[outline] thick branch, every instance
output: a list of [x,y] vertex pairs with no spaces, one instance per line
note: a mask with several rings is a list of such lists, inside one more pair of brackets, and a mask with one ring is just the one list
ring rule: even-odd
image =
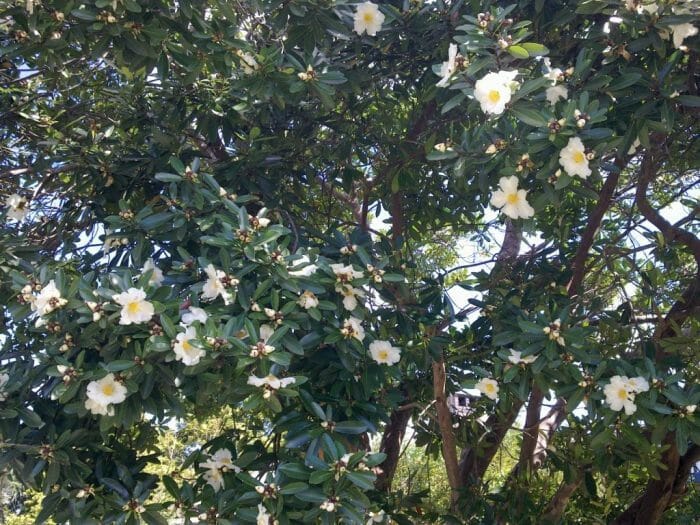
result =
[[676,481],[679,468],[680,459],[673,432],[667,436],[665,443],[670,447],[663,453],[662,462],[667,469],[659,472],[659,478],[650,480],[644,493],[627,508],[611,525],[652,525],[658,523],[663,513],[672,502],[672,497],[675,492]]
[[539,421],[536,444],[533,455],[532,462],[533,469],[539,468],[543,463],[547,453],[547,448],[554,434],[566,416],[566,402],[563,398],[559,398],[549,411],[546,416]]
[[523,432],[522,441],[519,459],[516,469],[519,475],[527,475],[532,471],[534,451],[538,441],[540,412],[544,395],[543,391],[536,385],[534,385],[531,392],[527,408],[525,424]]
[[516,400],[507,413],[493,413],[487,420],[484,425],[487,429],[478,443],[464,448],[461,454],[459,466],[461,483],[465,485],[479,483],[499,448],[507,432],[513,426],[523,402]]
[[562,482],[550,501],[541,518],[541,523],[559,523],[567,504],[571,497],[580,485],[583,479],[583,471],[580,471],[575,479],[570,482]]
[[433,363],[433,383],[438,419],[438,423],[442,437],[441,441],[442,453],[446,469],[449,484],[452,490],[451,500],[453,505],[456,503],[461,485],[457,455],[456,442],[452,425],[452,419],[447,402],[445,384],[446,386],[446,375],[444,359]]
[[601,224],[603,218],[612,203],[614,194],[620,177],[621,172],[627,163],[627,159],[617,158],[615,162],[615,170],[610,172],[599,194],[597,203],[590,215],[588,222],[581,237],[581,241],[575,254],[572,265],[572,276],[567,286],[567,290],[570,297],[576,296],[585,276],[586,262],[589,253]]
[[380,446],[380,452],[386,453],[387,457],[382,464],[382,470],[378,475],[375,484],[378,491],[389,491],[397,467],[401,449],[401,444],[405,434],[408,423],[412,416],[412,410],[400,407],[391,413],[390,419],[384,430]]
[[339,188],[335,187],[332,183],[325,180],[320,174],[317,178],[323,189],[333,195],[338,200],[346,205],[348,210],[350,210],[354,218],[358,225],[362,225],[363,221],[362,209],[356,199]]

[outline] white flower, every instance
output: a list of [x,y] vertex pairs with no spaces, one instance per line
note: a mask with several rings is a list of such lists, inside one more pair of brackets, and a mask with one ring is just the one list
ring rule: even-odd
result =
[[84,404],[85,408],[89,411],[94,415],[101,415],[110,416],[114,415],[114,407],[110,405],[104,405],[92,399],[86,399]]
[[552,81],[552,85],[554,85],[562,78],[564,73],[563,72],[560,68],[551,68],[543,75],[547,78]]
[[626,376],[621,376],[617,375],[611,377],[609,382],[604,388],[604,393],[606,397],[606,403],[608,403],[613,411],[619,411],[624,408],[626,414],[631,415],[638,409],[634,403],[635,395],[635,384],[631,384],[629,380]]
[[261,502],[258,506],[258,512],[256,520],[256,525],[269,525],[272,518],[271,514],[268,513],[264,505]]
[[[310,263],[309,256],[304,255],[296,261],[294,261],[293,266],[288,267],[288,270],[289,275],[299,277],[307,277],[311,275],[317,271],[317,266]],[[293,268],[297,268],[301,266],[301,269],[289,271],[289,269]]]
[[446,87],[448,84],[451,77],[454,73],[456,68],[456,60],[458,49],[456,44],[450,44],[448,52],[448,60],[442,63],[439,75],[443,78],[435,85],[438,87]]
[[211,469],[223,469],[224,472],[229,471],[240,472],[241,468],[233,464],[231,452],[227,449],[219,449],[206,461],[199,464],[200,468]]
[[315,308],[319,305],[319,300],[313,292],[307,290],[300,296],[297,302],[301,307],[305,309]]
[[53,279],[47,285],[43,287],[39,293],[33,300],[31,306],[33,310],[38,312],[40,316],[46,315],[67,304],[67,300],[61,297],[60,291],[57,288]]
[[194,327],[188,326],[184,333],[178,333],[176,337],[176,341],[173,347],[173,350],[176,356],[176,360],[182,361],[185,366],[193,366],[198,364],[200,360],[206,353],[204,349],[196,347],[189,342],[196,338],[196,332]]
[[220,270],[216,270],[212,264],[210,264],[205,268],[205,272],[207,275],[207,279],[203,287],[201,298],[207,300],[214,300],[216,297],[221,296],[225,305],[228,305],[232,298],[231,294],[226,289],[222,281],[223,278],[227,277],[225,273]]
[[98,405],[101,407],[107,407],[108,405],[121,403],[126,399],[127,389],[123,384],[115,380],[115,375],[111,373],[99,380],[90,382],[87,386],[87,396],[89,400],[92,400],[91,409],[86,402],[86,408],[92,411],[97,410]]
[[639,375],[639,377],[629,378],[625,378],[630,391],[636,394],[642,392],[647,392],[649,389],[649,384],[647,380]]
[[369,344],[369,351],[372,358],[379,364],[393,365],[399,362],[401,353],[401,349],[397,347],[392,346],[390,341],[376,340]]
[[552,86],[546,89],[546,98],[549,103],[553,106],[561,99],[566,100],[568,99],[568,91],[566,87],[562,85]]
[[347,282],[357,278],[361,278],[364,276],[363,272],[355,270],[352,265],[344,265],[341,263],[337,264],[331,264],[330,267],[339,282]]
[[497,381],[489,378],[484,378],[476,383],[475,388],[485,395],[487,397],[493,400],[496,400],[498,396],[499,388]]
[[188,326],[192,324],[196,321],[200,322],[201,324],[205,324],[208,318],[208,316],[205,310],[201,308],[195,307],[190,307],[187,311],[183,313],[181,317],[181,321],[183,325]]
[[259,330],[259,334],[260,338],[263,342],[267,342],[269,338],[273,335],[275,330],[273,326],[268,324],[264,324],[260,326]]
[[9,381],[9,375],[6,373],[0,373],[0,402],[4,401],[7,397],[7,395],[5,391],[5,387]]
[[358,306],[357,297],[364,297],[364,293],[362,290],[355,288],[349,284],[336,284],[335,290],[339,293],[344,296],[343,304],[346,309],[350,311],[354,310]]
[[364,31],[370,36],[375,36],[380,29],[385,18],[384,14],[380,12],[377,5],[371,2],[365,2],[358,5],[354,17],[354,31],[360,36]]
[[503,113],[506,105],[511,99],[512,91],[512,86],[515,77],[519,73],[517,71],[502,71],[495,73],[489,73],[476,82],[474,90],[474,97],[480,104],[483,112],[497,115]]
[[368,520],[366,525],[371,525],[377,523],[383,523],[386,517],[386,514],[384,510],[381,510],[376,512],[370,511],[369,514],[369,520]]
[[217,469],[210,469],[205,472],[203,476],[207,483],[217,492],[224,486],[224,480],[223,475],[221,471]]
[[269,225],[271,221],[267,218],[256,216],[249,215],[249,223],[251,227],[255,230],[263,229]]
[[687,38],[696,35],[699,29],[690,23],[682,23],[684,24],[672,25],[669,26],[673,34],[673,42],[674,46],[678,49],[686,49],[682,42]]
[[493,207],[501,209],[502,212],[509,217],[515,219],[521,218],[526,219],[534,215],[534,210],[527,201],[527,191],[523,189],[518,189],[518,179],[515,175],[510,177],[501,177],[499,181],[500,189],[495,191],[491,198],[490,203]]
[[361,342],[365,336],[365,332],[360,320],[354,317],[345,320],[341,332],[346,338],[354,338]]
[[521,357],[521,351],[516,351],[511,349],[507,360],[514,364],[521,364],[519,363],[529,364],[533,363],[537,358],[537,357],[533,355]]
[[145,263],[142,270],[142,275],[152,269],[152,273],[149,280],[149,284],[157,286],[161,286],[164,279],[163,272],[155,264],[154,260],[150,257]]
[[651,14],[655,14],[658,10],[658,6],[655,2],[644,4],[642,0],[626,0],[625,3],[627,9],[631,11],[636,13],[641,14],[645,11]]
[[327,500],[320,504],[320,509],[330,513],[330,512],[334,512],[336,508],[336,502],[329,500]]
[[23,221],[29,212],[28,202],[26,198],[21,196],[18,194],[13,194],[8,196],[5,202],[5,206],[9,208],[7,212],[7,217],[19,221]]
[[236,53],[241,60],[241,67],[243,68],[244,74],[248,75],[252,75],[258,68],[259,70],[259,65],[254,57],[251,53],[238,50]]
[[115,294],[112,298],[116,303],[122,306],[121,315],[119,324],[124,325],[136,324],[148,322],[154,316],[154,309],[153,304],[145,300],[147,295],[143,289],[129,288],[126,292]]
[[263,378],[252,375],[248,378],[247,384],[252,386],[261,387],[269,387],[269,389],[276,390],[283,388],[296,382],[294,377],[283,378],[281,379],[271,374]]
[[568,142],[567,146],[560,151],[559,162],[569,176],[578,176],[585,179],[591,174],[591,170],[589,164],[585,151],[585,147],[579,137],[571,137]]

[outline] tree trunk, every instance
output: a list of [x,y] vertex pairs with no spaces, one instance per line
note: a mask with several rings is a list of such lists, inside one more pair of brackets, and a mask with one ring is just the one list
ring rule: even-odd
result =
[[380,446],[380,452],[386,453],[387,457],[381,465],[382,471],[378,474],[375,486],[377,490],[387,492],[391,490],[392,483],[397,467],[401,450],[401,446],[406,430],[408,423],[412,416],[412,410],[408,409],[403,410],[399,409],[395,409],[391,414],[390,419],[384,430]]
[[472,447],[465,447],[462,452],[459,465],[460,480],[463,486],[471,485],[480,483],[483,476],[501,444],[507,432],[513,424],[522,405],[521,401],[516,401],[509,411],[504,414],[493,413],[485,423],[487,430],[479,442]]
[[572,482],[562,482],[550,501],[545,511],[541,517],[541,523],[546,524],[555,524],[559,522],[571,497],[580,485],[583,479],[583,472],[582,470]]
[[459,495],[459,490],[462,484],[459,472],[459,468],[456,443],[452,425],[452,417],[447,404],[445,391],[446,377],[445,364],[443,359],[433,363],[433,376],[434,396],[436,404],[438,420],[441,436],[441,446],[443,458],[449,483],[451,488],[451,509],[454,511],[456,507]]
[[528,404],[525,423],[523,430],[522,443],[518,463],[514,469],[515,476],[528,476],[533,469],[533,462],[535,449],[539,439],[539,435],[540,413],[544,394],[538,386],[534,385],[531,392]]

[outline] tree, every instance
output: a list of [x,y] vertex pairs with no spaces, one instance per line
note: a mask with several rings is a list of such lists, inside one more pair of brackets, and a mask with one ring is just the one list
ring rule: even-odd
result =
[[[559,522],[571,500],[584,507],[629,469],[637,486],[610,505],[592,505],[600,521],[654,524],[685,495],[690,468],[700,457],[698,314],[700,307],[700,240],[698,236],[698,8],[691,2],[572,0],[347,3],[337,1],[117,0],[28,2],[2,10],[2,185],[6,218],[0,230],[3,320],[0,424],[2,469],[45,496],[37,522],[165,523],[175,516],[213,523],[421,521],[420,494],[407,494],[393,481],[410,421],[417,445],[443,462],[450,492],[437,520],[459,522]],[[188,449],[176,473],[157,469],[165,450],[158,429],[208,415],[224,418],[220,434]],[[517,431],[517,462],[510,472],[484,476],[495,458],[511,448]],[[454,392],[479,389],[467,410],[453,405]],[[448,292],[457,286],[469,295],[469,304],[456,304]]]

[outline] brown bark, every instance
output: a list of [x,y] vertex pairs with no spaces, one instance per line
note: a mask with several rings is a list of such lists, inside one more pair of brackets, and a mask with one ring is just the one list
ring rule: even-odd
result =
[[562,482],[550,501],[541,517],[541,523],[546,524],[554,524],[559,522],[570,499],[582,482],[584,474],[582,470],[572,482]]
[[384,430],[379,450],[387,455],[387,457],[381,466],[382,470],[378,475],[374,486],[380,491],[390,491],[392,482],[397,468],[401,450],[401,444],[405,435],[407,426],[412,416],[412,410],[394,410],[391,414],[390,419]]
[[628,158],[616,158],[615,163],[616,169],[610,172],[598,196],[598,201],[591,214],[583,233],[572,263],[572,276],[567,286],[567,290],[569,297],[573,297],[577,294],[585,276],[585,264],[590,250],[595,240],[596,235],[599,229],[603,218],[612,203],[613,197],[622,171],[628,162]]
[[433,378],[434,396],[436,404],[438,423],[441,435],[441,447],[449,484],[452,490],[451,497],[452,508],[454,508],[458,499],[459,494],[459,490],[462,484],[459,472],[459,466],[457,456],[457,447],[452,425],[452,417],[446,399],[446,377],[445,364],[443,359],[433,363],[432,367],[433,371]]
[[695,444],[690,447],[684,456],[679,456],[678,450],[675,444],[675,438],[673,434],[669,434],[665,442],[671,446],[664,454],[662,460],[668,469],[659,472],[659,480],[650,480],[643,494],[635,500],[611,525],[654,525],[660,520],[663,513],[685,494],[690,473],[693,466],[700,458],[700,445]]
[[471,446],[465,447],[462,451],[459,464],[459,472],[462,485],[468,485],[480,482],[492,460],[499,448],[507,432],[512,426],[522,405],[521,401],[515,401],[510,410],[504,414],[495,413],[490,416],[485,423],[486,430],[479,442]]
[[538,469],[543,463],[547,453],[547,448],[555,432],[566,416],[566,402],[563,398],[559,398],[549,411],[546,416],[539,421],[536,445],[533,453],[532,462],[533,469]]
[[540,414],[544,393],[537,385],[533,385],[528,404],[525,423],[523,431],[522,441],[518,464],[515,469],[518,475],[523,475],[527,476],[533,469],[533,461],[535,448],[539,439],[539,432]]

